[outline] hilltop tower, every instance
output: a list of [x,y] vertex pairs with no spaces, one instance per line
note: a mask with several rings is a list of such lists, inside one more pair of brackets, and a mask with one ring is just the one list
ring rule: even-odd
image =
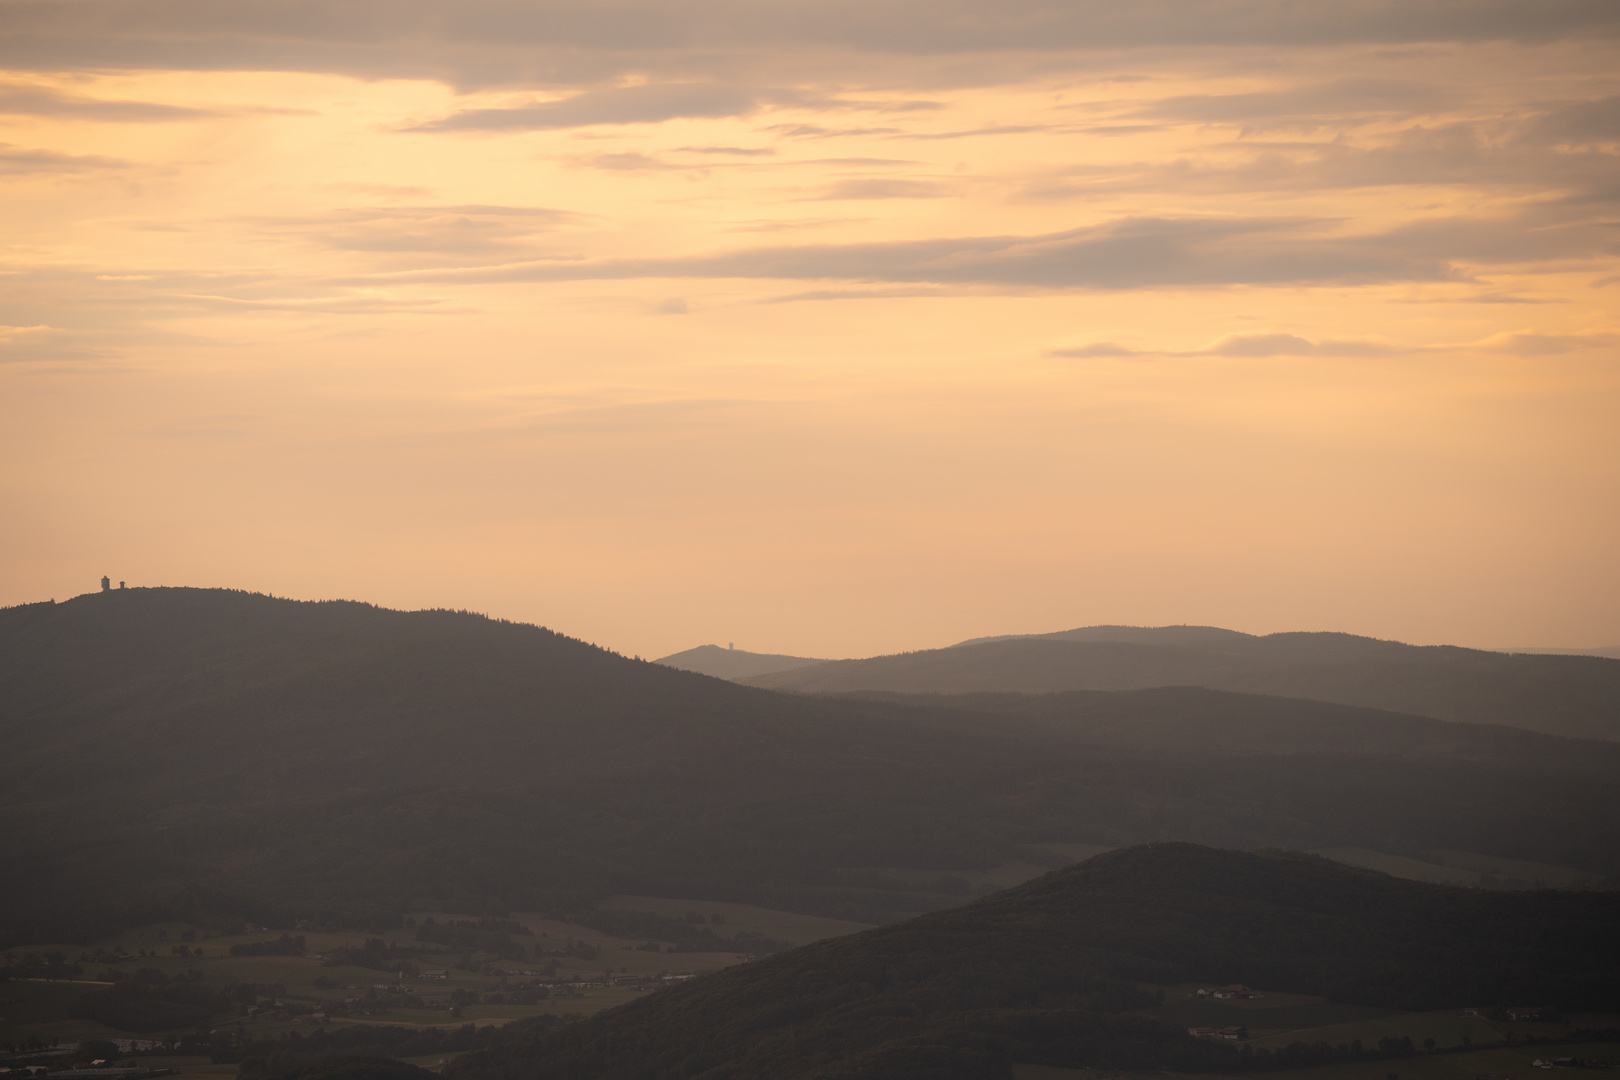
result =
[[111,591],[110,577],[104,575],[101,580],[101,590],[104,592]]

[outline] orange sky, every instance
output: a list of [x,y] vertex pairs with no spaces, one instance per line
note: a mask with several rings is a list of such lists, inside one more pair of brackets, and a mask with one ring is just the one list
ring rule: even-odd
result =
[[863,655],[1096,623],[1208,623],[1256,632],[1318,628],[1488,647],[1620,644],[1620,8],[1582,1],[1289,4],[1277,0],[919,5],[355,2],[327,13],[279,1],[0,0],[0,501],[0,605],[79,594],[106,573],[135,585],[187,584],[488,611],[650,657],[708,642],[811,655]]

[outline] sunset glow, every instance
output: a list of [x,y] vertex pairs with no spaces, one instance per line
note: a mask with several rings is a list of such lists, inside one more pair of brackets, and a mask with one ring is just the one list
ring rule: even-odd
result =
[[853,6],[782,4],[677,5],[348,4],[323,17],[288,4],[0,2],[0,460],[0,604],[68,597],[107,574],[135,585],[223,585],[297,597],[478,609],[650,657],[711,641],[805,656],[856,656],[1097,623],[1205,623],[1254,632],[1316,629],[1488,647],[1620,644],[1620,11],[1611,4],[1339,4],[1314,23],[1287,4]]

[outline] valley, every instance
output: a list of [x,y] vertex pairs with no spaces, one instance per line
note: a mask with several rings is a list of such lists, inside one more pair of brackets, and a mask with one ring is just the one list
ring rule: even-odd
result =
[[[1304,698],[1180,686],[1031,693],[782,693],[636,660],[546,630],[459,612],[396,612],[353,603],[308,604],[224,590],[136,589],[0,611],[0,854],[10,874],[0,902],[5,991],[0,1044],[108,1053],[211,1080],[299,1080],[355,1057],[402,1062],[460,1080],[521,1080],[538,1072],[616,1080],[911,1076],[1005,1079],[1037,1067],[1123,1074],[1337,1076],[1369,1065],[1411,1077],[1538,1043],[1577,1046],[1619,994],[1614,881],[1620,873],[1620,744]],[[1259,999],[1213,1000],[1196,989],[1231,982],[1261,988]],[[1503,1004],[1558,1008],[1539,1025],[1495,1015]]]

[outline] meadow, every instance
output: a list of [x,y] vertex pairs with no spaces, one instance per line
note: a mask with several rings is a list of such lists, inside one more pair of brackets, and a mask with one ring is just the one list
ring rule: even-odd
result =
[[[805,963],[806,950],[753,965],[743,951],[702,950],[700,944],[770,941],[777,952],[796,944],[858,952],[915,932],[910,923],[836,942],[869,928],[863,924],[736,903],[616,894],[570,915],[520,911],[498,919],[417,910],[392,929],[219,930],[178,922],[151,924],[89,943],[11,951],[0,993],[0,1047],[45,1046],[116,1040],[142,1064],[172,1070],[188,1080],[254,1080],[294,1074],[299,1056],[342,1055],[344,1046],[382,1047],[388,1055],[437,1071],[472,1049],[530,1046],[564,1018],[584,1020],[636,1000],[662,1010],[669,985],[696,979],[690,990],[709,997],[739,976],[756,981]],[[1519,1080],[1537,1055],[1620,1058],[1612,1045],[1559,1043],[1574,1030],[1620,1027],[1617,1017],[1576,1018],[1570,1023],[1497,1023],[1455,1008],[1419,1012],[1269,989],[1255,980],[1262,997],[1220,1000],[1198,992],[1206,983],[1119,985],[1119,1022],[1158,1020],[1173,1040],[1190,1027],[1244,1027],[1243,1046],[1273,1053],[1294,1044],[1367,1047],[1367,1057],[1337,1051],[1331,1063],[1293,1069],[1300,1058],[1273,1060],[1254,1074],[1292,1080],[1453,1080],[1484,1075]],[[169,985],[217,1002],[203,1024],[130,1027],[88,1018],[85,997],[129,992],[134,983],[159,1001]],[[1354,877],[1327,864],[1292,859],[1281,868],[1305,878],[1400,893],[1415,888]],[[1018,1065],[1017,1080],[1105,1080],[1119,1069],[1065,1070]],[[1001,907],[1063,888],[1062,880],[1087,871],[1076,867],[986,903]],[[1032,935],[1050,952],[1064,932],[1096,925],[1099,916],[1070,913]],[[1480,892],[1451,898],[1474,907],[1542,903],[1548,896]],[[915,955],[944,958],[985,946],[977,929],[961,940],[930,941]],[[55,978],[15,977],[35,957],[60,953]],[[1032,960],[1009,939],[989,954],[1021,957],[1008,976],[1027,977]],[[1245,857],[1189,849],[1167,854],[1174,861]],[[1262,928],[1239,919],[1209,937],[1223,939]],[[884,872],[927,885],[926,872],[889,869]],[[949,925],[978,906],[921,921]],[[1407,1051],[1376,1052],[1388,1040],[1411,1040]],[[1094,886],[1071,896],[1072,902],[1101,902]],[[1200,876],[1194,895],[1203,896],[1222,879]],[[630,925],[652,934],[612,934],[603,925]],[[1191,1078],[1204,1068],[1189,1058],[1178,1070]],[[710,982],[704,976],[746,964],[746,968]],[[1140,851],[1117,853],[1113,861],[1148,858]],[[1223,1075],[1247,1074],[1234,1056]],[[1232,918],[1219,906],[1201,920]],[[648,1017],[645,1006],[615,1015]],[[786,982],[801,990],[805,980],[795,973]],[[760,992],[766,1002],[780,997],[779,989]],[[1020,876],[1039,867],[1007,866]],[[893,961],[865,965],[887,971]],[[1053,971],[1073,972],[1066,960]]]
[[[210,1031],[229,1030],[254,1039],[274,1039],[314,1030],[364,1024],[419,1027],[501,1026],[516,1020],[545,1015],[591,1015],[652,992],[632,985],[570,987],[566,984],[638,976],[650,983],[666,975],[696,977],[744,961],[736,952],[672,952],[674,943],[620,938],[582,924],[534,913],[515,913],[507,920],[532,932],[513,936],[531,955],[522,961],[418,941],[418,931],[431,916],[439,922],[474,921],[474,917],[415,911],[406,928],[332,931],[297,930],[305,949],[300,955],[231,955],[233,947],[274,946],[286,932],[266,930],[218,933],[174,922],[142,926],[90,942],[11,950],[11,958],[59,953],[83,971],[67,979],[13,978],[0,981],[0,1048],[27,1044],[64,1045],[99,1039],[160,1041],[191,1033],[189,1029],[130,1032],[77,1015],[84,994],[105,990],[136,971],[157,971],[170,980],[220,988],[250,985],[275,990],[254,996],[260,1008],[212,1019]],[[864,925],[736,904],[621,896],[602,902],[607,907],[679,919],[696,908],[726,920],[715,928],[751,932],[800,944],[868,928]],[[193,1056],[159,1055],[142,1062],[189,1075],[234,1075],[236,1068]],[[381,953],[398,952],[407,973],[333,961],[364,948],[368,941],[382,942]],[[484,1000],[531,984],[544,988],[546,997],[527,1003]],[[319,1011],[329,1014],[319,1025],[293,1018]],[[424,979],[425,970],[444,970],[445,978]],[[479,1000],[453,1005],[452,998],[473,994]],[[397,993],[385,988],[409,986],[414,994]]]

